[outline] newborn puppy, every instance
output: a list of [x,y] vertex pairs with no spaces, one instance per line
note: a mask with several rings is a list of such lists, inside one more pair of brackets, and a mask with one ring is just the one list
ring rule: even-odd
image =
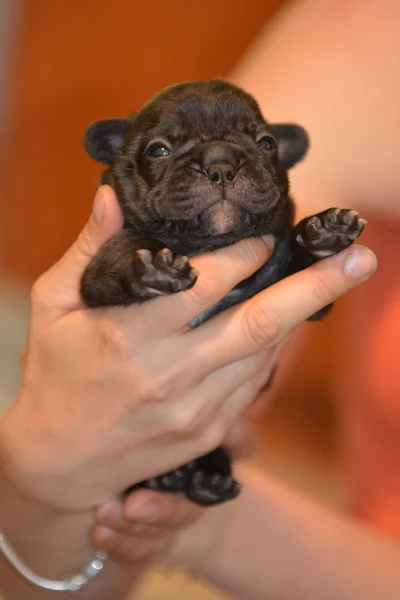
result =
[[[287,171],[303,158],[308,148],[307,134],[300,126],[291,124],[270,124],[263,117],[255,100],[241,89],[224,81],[215,80],[206,82],[184,83],[167,88],[153,98],[137,113],[123,119],[112,119],[96,122],[87,129],[84,145],[90,156],[108,166],[102,177],[102,183],[108,183],[115,189],[124,214],[125,228],[106,243],[87,268],[82,278],[81,293],[88,307],[125,305],[188,289],[195,284],[196,274],[191,268],[188,257],[232,244],[243,238],[273,234],[276,240],[274,253],[268,262],[251,277],[238,285],[222,300],[189,323],[195,327],[224,309],[248,298],[281,279],[349,246],[362,232],[365,222],[355,211],[332,208],[302,221],[293,228],[293,203],[290,197]],[[232,478],[229,458],[223,449],[218,449],[172,472],[134,486],[169,491],[180,491],[197,504],[210,505],[235,498],[241,486]],[[327,312],[327,307],[311,318],[317,319]]]

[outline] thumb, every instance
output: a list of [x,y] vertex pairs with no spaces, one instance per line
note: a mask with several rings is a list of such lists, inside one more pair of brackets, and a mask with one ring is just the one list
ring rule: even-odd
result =
[[102,185],[98,189],[94,199],[92,213],[88,221],[76,240],[62,258],[42,276],[40,286],[41,294],[45,296],[47,305],[65,312],[76,309],[82,306],[82,300],[80,294],[80,282],[83,272],[88,264],[107,240],[123,228],[123,216],[115,193],[109,185]]

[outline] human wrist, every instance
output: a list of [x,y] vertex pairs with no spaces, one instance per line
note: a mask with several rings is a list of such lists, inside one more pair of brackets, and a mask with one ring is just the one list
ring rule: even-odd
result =
[[[17,399],[9,408],[0,420],[0,461],[1,477],[6,483],[6,489],[14,495],[24,503],[42,505],[48,504],[47,511],[51,506],[50,496],[47,503],[47,491],[43,479],[44,464],[40,444],[35,443],[30,434],[31,424],[29,418],[20,407]],[[51,461],[50,455],[47,460]]]
[[[73,513],[77,512],[73,502],[69,502],[64,492],[67,485],[68,479],[73,479],[72,466],[68,464],[70,459],[63,451],[51,443],[51,435],[36,424],[31,403],[21,395],[12,403],[0,420],[0,467],[3,475],[13,487],[14,491],[26,502],[46,507],[46,511],[58,513]],[[90,509],[89,505],[85,507],[79,507],[79,510]]]
[[42,576],[54,579],[65,577],[71,570],[79,571],[82,566],[89,558],[92,551],[90,540],[90,528],[93,521],[92,512],[89,510],[75,513],[58,509],[31,497],[12,480],[1,464],[0,469],[1,498],[0,505],[0,528],[10,544],[22,560],[33,570]]
[[[41,578],[62,581],[82,572],[94,556],[95,550],[91,542],[91,531],[94,519],[92,510],[78,511],[73,512],[60,510],[29,497],[10,480],[0,466],[0,527],[13,550],[30,571]],[[111,598],[120,599],[125,598],[126,592],[142,573],[140,569],[126,569],[125,565],[120,565],[108,558],[102,572],[94,579],[83,586],[77,597],[83,600],[107,600]],[[41,600],[45,597],[50,600],[59,598],[59,591],[46,591],[33,585],[20,575],[0,551],[0,588],[5,597],[10,600]]]
[[1,488],[0,509],[0,528],[15,552],[37,574],[52,579],[63,578],[72,572],[79,572],[84,564],[88,561],[93,550],[90,543],[90,530],[93,520],[91,508],[80,511],[75,511],[54,502],[52,495],[55,492],[48,489],[39,465],[42,461],[39,448],[30,444],[31,440],[29,434],[24,436],[24,427],[22,423],[22,416],[15,403],[0,420],[0,484]]

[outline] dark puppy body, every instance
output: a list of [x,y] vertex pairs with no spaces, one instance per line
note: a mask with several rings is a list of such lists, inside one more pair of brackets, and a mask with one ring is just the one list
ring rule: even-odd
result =
[[[274,234],[276,242],[274,253],[270,260],[251,277],[237,286],[222,300],[195,319],[190,325],[196,326],[228,307],[243,301],[283,278],[347,247],[360,235],[365,223],[355,211],[331,209],[305,219],[293,228],[294,209],[290,198],[287,171],[303,157],[308,147],[307,135],[301,127],[289,124],[272,125],[265,121],[255,100],[242,90],[226,82],[219,80],[178,85],[164,90],[146,105],[140,112],[125,119],[113,119],[94,123],[87,131],[85,144],[90,156],[108,165],[101,182],[113,185],[121,204],[125,221],[125,229],[106,243],[84,273],[82,280],[82,296],[88,307],[127,305],[190,288],[197,280],[187,257],[232,244],[243,238]],[[198,504],[210,505],[233,498],[239,493],[240,485],[232,479],[230,460],[221,448],[176,470],[138,485],[166,491],[181,491]],[[328,311],[327,307],[311,318],[320,318]]]

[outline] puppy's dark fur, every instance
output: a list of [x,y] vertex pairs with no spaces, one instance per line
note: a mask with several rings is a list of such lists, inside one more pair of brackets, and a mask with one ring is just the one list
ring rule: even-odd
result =
[[[82,280],[82,296],[89,307],[127,305],[190,288],[197,278],[186,257],[232,244],[243,238],[274,234],[276,242],[274,253],[270,260],[251,277],[237,286],[222,300],[196,318],[190,325],[196,326],[224,309],[248,298],[281,279],[347,247],[360,235],[365,223],[355,211],[330,209],[302,221],[293,228],[293,203],[290,197],[287,171],[303,158],[308,148],[308,135],[300,126],[292,124],[270,124],[263,117],[255,100],[241,89],[224,81],[215,80],[207,82],[185,83],[165,89],[144,106],[140,112],[123,119],[110,119],[92,124],[86,132],[85,146],[91,157],[109,166],[102,176],[102,182],[113,186],[121,204],[125,221],[125,229],[107,242],[85,271]],[[233,498],[239,493],[240,485],[231,478],[230,462],[224,450],[217,450],[167,474],[138,485],[166,491],[181,491],[198,504],[210,505]],[[326,307],[312,318],[320,318],[330,307]]]

